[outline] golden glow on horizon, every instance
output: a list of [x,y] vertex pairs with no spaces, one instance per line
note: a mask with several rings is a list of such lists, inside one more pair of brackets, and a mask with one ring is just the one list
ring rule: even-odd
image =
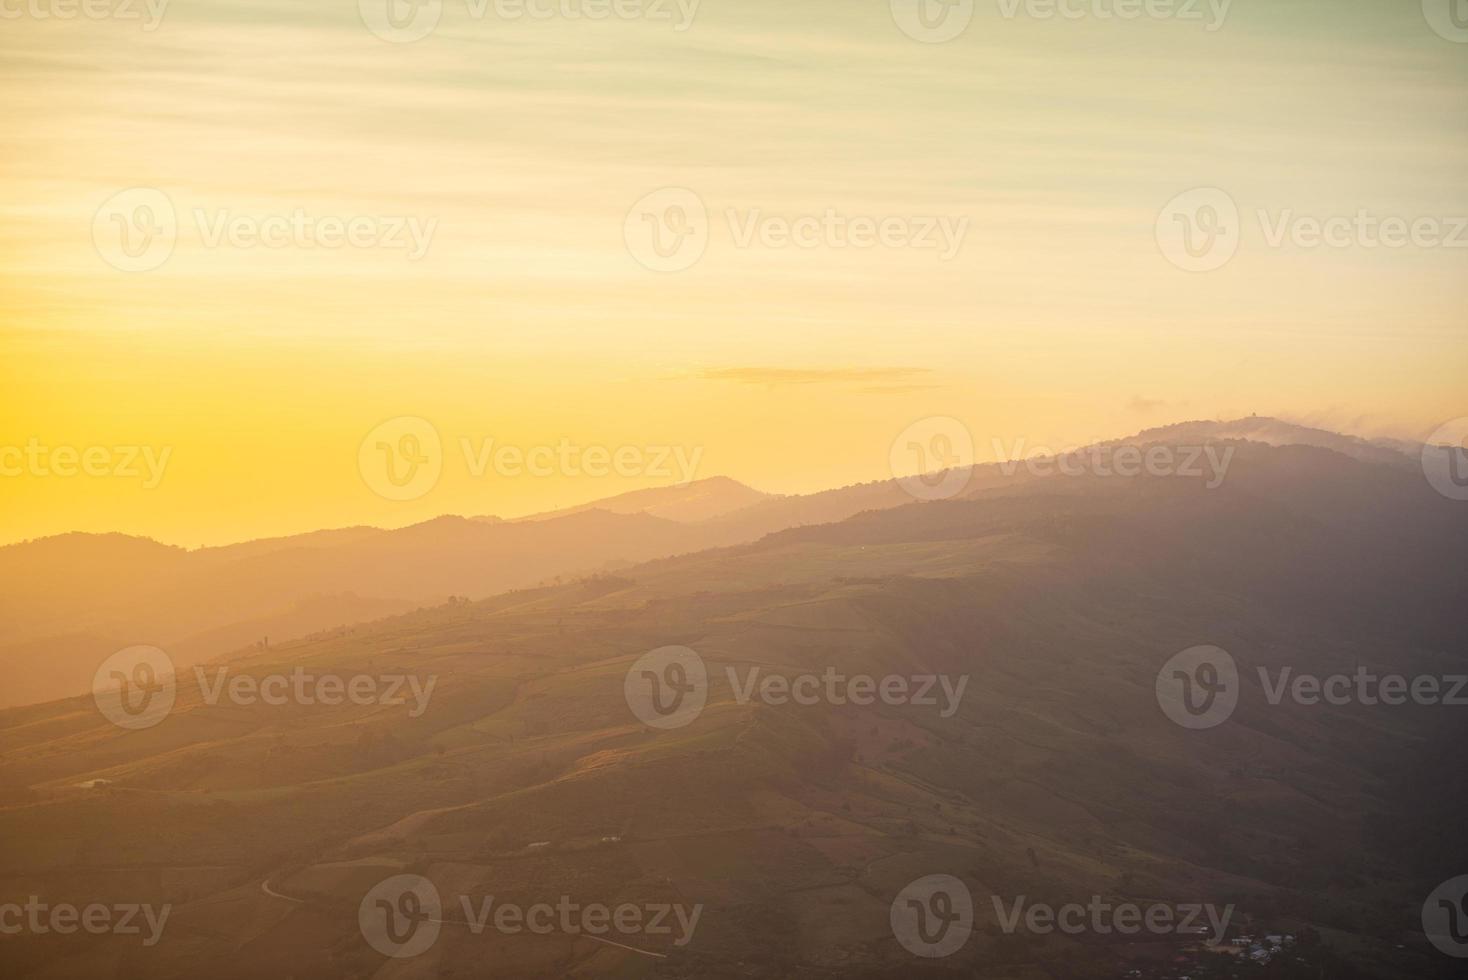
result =
[[[1329,32],[1288,10],[1235,8],[1220,31],[1167,22],[1055,23],[988,15],[948,45],[917,45],[895,30],[885,5],[702,4],[689,31],[633,21],[472,24],[459,17],[417,44],[386,45],[363,29],[353,5],[239,7],[216,1],[169,9],[156,32],[109,22],[5,21],[0,166],[0,446],[166,446],[169,466],[156,489],[119,477],[0,476],[0,543],[69,530],[118,530],[190,545],[362,523],[398,526],[444,513],[520,515],[670,481],[664,477],[473,477],[459,443],[681,446],[702,451],[697,476],[728,475],[770,492],[798,492],[886,477],[889,443],[910,421],[933,414],[964,418],[987,460],[994,440],[1065,447],[1188,418],[1270,414],[1370,434],[1418,437],[1464,413],[1466,249],[1268,248],[1258,210],[1316,215],[1468,216],[1462,121],[1468,102],[1468,58],[1421,25],[1419,11],[1349,7]],[[970,223],[956,258],[921,249],[738,246],[740,221],[819,214],[832,207],[847,216],[964,216]],[[1245,212],[1244,246],[1216,273],[1184,274],[1162,259],[1152,233],[1158,209],[1181,190],[1225,186]],[[632,202],[661,187],[695,187],[711,215],[707,253],[684,273],[650,273],[628,255],[622,225]],[[356,470],[358,443],[384,418],[427,417],[445,439],[445,471],[431,494],[403,504],[373,495]],[[432,233],[420,258],[398,248],[209,243],[219,220],[300,214],[308,218],[415,219]],[[158,269],[128,273],[107,265],[91,238],[96,209],[127,187],[164,188],[179,216],[178,245]]]

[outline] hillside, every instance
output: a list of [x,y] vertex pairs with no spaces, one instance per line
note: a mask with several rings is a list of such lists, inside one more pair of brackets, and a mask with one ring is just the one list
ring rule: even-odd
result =
[[[174,903],[166,941],[147,949],[118,937],[15,940],[6,951],[23,976],[414,976],[837,977],[1119,978],[1189,953],[1187,942],[1003,933],[987,898],[1232,904],[1251,926],[1312,936],[1310,976],[1448,978],[1447,960],[1429,951],[1416,921],[1424,895],[1468,863],[1452,817],[1468,799],[1456,754],[1468,724],[1453,708],[1269,704],[1254,669],[1464,673],[1467,516],[1409,473],[1317,448],[1240,443],[1224,485],[1174,478],[1033,478],[980,489],[964,499],[894,507],[574,582],[429,608],[237,656],[231,668],[257,676],[298,666],[342,676],[400,671],[437,684],[421,715],[399,706],[209,704],[186,671],[173,712],[153,728],[128,732],[101,721],[88,697],[0,712],[0,839],[19,843],[0,858],[1,899],[32,892]],[[401,961],[374,952],[358,930],[357,907],[374,884],[397,873],[423,875],[443,895],[507,901],[682,902],[704,909],[692,942],[644,936],[622,948],[570,934],[478,934],[447,923],[430,952]],[[965,693],[950,715],[919,704],[740,701],[738,678],[754,667],[767,673],[966,677]],[[973,938],[947,959],[917,961],[893,939],[888,909],[906,884],[931,873],[959,877],[978,900]],[[1158,707],[1156,677],[1174,654],[1202,643],[1227,649],[1243,672],[1238,711],[1207,732],[1174,725]],[[646,652],[672,644],[692,647],[709,667],[708,706],[687,726],[666,731],[638,721],[623,693],[629,670]],[[436,522],[415,532],[436,542],[466,529]]]
[[[86,690],[97,664],[115,650],[141,643],[168,646],[185,665],[267,641],[277,643],[328,628],[364,622],[456,596],[483,598],[502,591],[615,569],[643,561],[750,542],[786,529],[844,521],[863,512],[902,507],[914,499],[897,480],[876,481],[804,495],[770,496],[723,477],[672,487],[642,490],[514,521],[446,516],[402,529],[344,528],[189,551],[122,535],[66,535],[0,548],[0,615],[7,627],[0,639],[0,668],[24,667],[24,681],[0,693],[0,706],[30,703]],[[1184,423],[1101,444],[1112,451],[1121,446],[1233,444],[1306,445],[1416,474],[1420,464],[1392,448],[1268,418]],[[989,464],[971,467],[962,493],[970,498],[1000,487],[1027,485],[1036,478],[1029,468]]]
[[595,509],[620,514],[643,514],[686,523],[708,520],[738,511],[773,497],[726,477],[712,477],[677,486],[644,489],[601,499],[587,504],[533,515],[521,520],[536,521]]

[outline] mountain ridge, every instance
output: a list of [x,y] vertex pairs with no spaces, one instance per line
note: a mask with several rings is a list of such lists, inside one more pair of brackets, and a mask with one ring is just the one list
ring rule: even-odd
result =
[[[915,500],[896,479],[872,481],[800,495],[765,494],[727,477],[712,477],[678,486],[641,490],[506,522],[446,514],[394,530],[357,525],[191,550],[128,535],[71,533],[0,548],[0,616],[8,617],[9,633],[0,644],[0,666],[33,666],[34,651],[52,636],[56,653],[55,677],[31,676],[25,697],[57,696],[89,684],[90,668],[115,649],[142,643],[171,646],[186,663],[211,658],[254,643],[283,640],[399,612],[455,594],[476,598],[561,577],[592,574],[645,561],[749,542],[792,528],[843,521],[863,513],[911,505]],[[1269,419],[1248,418],[1224,422],[1192,421],[1148,430],[1103,446],[1165,442],[1220,442],[1238,438],[1263,445],[1304,445],[1404,471],[1411,461],[1400,453],[1350,437]],[[1027,467],[987,462],[970,467],[963,496],[1035,480]],[[17,703],[14,692],[0,695],[0,706]],[[83,651],[79,636],[90,637],[95,649]]]
[[[185,670],[174,710],[156,727],[128,733],[101,720],[85,696],[0,713],[0,837],[33,840],[38,826],[76,828],[86,848],[14,849],[0,858],[0,874],[87,893],[109,882],[176,908],[173,929],[224,943],[171,943],[146,956],[151,975],[367,977],[393,968],[357,938],[360,899],[387,874],[419,873],[445,893],[527,903],[567,893],[579,901],[685,901],[703,906],[705,924],[687,948],[649,945],[664,961],[566,936],[510,937],[445,930],[424,969],[546,976],[600,967],[632,977],[763,976],[912,976],[912,959],[891,935],[888,910],[905,885],[934,872],[959,877],[974,895],[976,932],[933,975],[1088,980],[1210,974],[1194,968],[1195,942],[1157,938],[1005,935],[989,910],[989,897],[1233,905],[1241,928],[1318,935],[1302,975],[1347,980],[1450,977],[1412,922],[1425,895],[1468,855],[1456,827],[1464,795],[1456,761],[1466,723],[1449,709],[1270,704],[1256,671],[1462,673],[1468,513],[1408,472],[1315,447],[1240,442],[1226,483],[1164,475],[1027,477],[943,501],[868,510],[840,522],[791,527],[753,541],[651,560],[603,576],[428,607],[231,656],[230,673],[259,675],[303,665],[340,676],[397,671],[438,678],[431,708],[416,718],[392,706],[211,705]],[[821,676],[828,668],[847,676],[965,675],[967,692],[950,716],[914,705],[741,700],[725,672]],[[1234,716],[1215,730],[1187,731],[1159,710],[1155,680],[1176,652],[1214,643],[1239,664],[1242,689]],[[645,653],[673,643],[694,649],[710,670],[708,705],[688,727],[662,732],[629,713],[624,680]],[[59,961],[48,946],[18,946],[22,965],[95,973],[143,962],[136,950],[95,945]]]

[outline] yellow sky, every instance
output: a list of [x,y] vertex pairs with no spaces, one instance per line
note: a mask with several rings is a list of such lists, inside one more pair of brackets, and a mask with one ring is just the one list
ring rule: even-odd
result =
[[[701,2],[683,31],[634,0],[635,18],[511,20],[445,0],[436,31],[414,43],[386,43],[368,31],[353,4],[172,2],[153,31],[133,21],[39,18],[61,0],[9,0],[0,35],[0,447],[166,448],[162,477],[0,475],[0,542],[71,530],[121,530],[188,545],[356,523],[400,525],[446,512],[520,514],[668,481],[658,476],[474,475],[461,445],[679,447],[700,452],[697,476],[729,474],[766,490],[794,492],[886,476],[893,436],[926,415],[963,418],[987,459],[993,438],[1059,447],[1185,418],[1271,413],[1366,432],[1419,437],[1468,410],[1461,377],[1468,362],[1468,248],[1271,245],[1270,225],[1282,216],[1444,219],[1467,215],[1468,48],[1432,30],[1415,3],[1235,3],[1217,31],[1186,20],[1103,18],[1109,0],[1073,4],[1079,18],[1005,17],[1006,2],[977,3],[966,31],[941,45],[906,37],[885,2]],[[1182,191],[1221,187],[1240,208],[1238,254],[1213,272],[1182,272],[1158,245],[1159,212]],[[363,438],[398,416],[427,419],[444,442],[441,476],[429,492],[402,502],[375,493],[357,464]],[[678,272],[645,268],[629,208],[666,187],[692,190],[708,215],[702,256]],[[809,248],[741,236],[746,227],[832,212],[842,221],[897,222],[894,243],[860,247],[823,232]],[[136,215],[136,187],[164,195],[176,241],[158,266],[131,272],[115,212]],[[362,239],[328,248],[295,228],[356,220]],[[955,255],[914,242],[929,220],[964,230]],[[285,235],[277,245],[248,237],[264,228]]]

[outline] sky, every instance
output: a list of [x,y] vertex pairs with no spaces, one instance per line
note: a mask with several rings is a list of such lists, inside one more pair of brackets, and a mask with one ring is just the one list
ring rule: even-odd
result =
[[[1063,448],[1184,419],[1274,415],[1364,434],[1420,439],[1468,410],[1463,378],[1468,362],[1468,32],[1443,0],[1151,0],[954,0],[738,0],[433,0],[387,9],[382,1],[87,0],[93,16],[65,17],[81,0],[0,0],[0,544],[73,530],[120,531],[189,546],[354,524],[401,526],[445,513],[520,515],[692,476],[730,475],[768,492],[802,492],[891,476],[894,439],[935,417],[960,421],[982,462],[1017,444]],[[593,446],[622,462],[598,468]]]

